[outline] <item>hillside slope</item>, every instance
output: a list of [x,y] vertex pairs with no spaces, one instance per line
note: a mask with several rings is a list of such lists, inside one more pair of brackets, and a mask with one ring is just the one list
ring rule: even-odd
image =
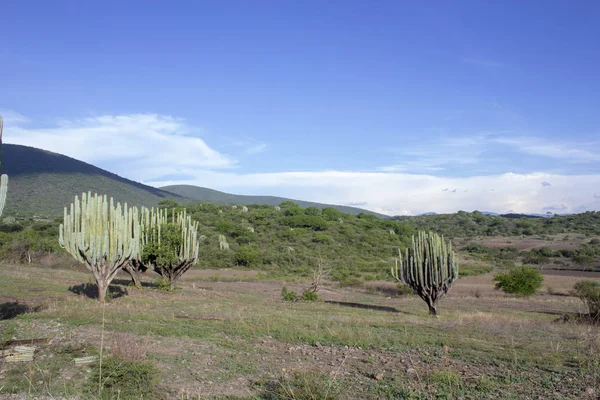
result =
[[[131,205],[155,206],[162,200],[173,200],[181,204],[187,204],[200,201],[205,202],[227,204],[253,204],[276,205],[288,199],[268,196],[246,196],[230,194],[209,189],[192,186],[172,186],[164,188],[156,188],[139,183],[70,157],[40,149],[21,145],[3,144],[3,173],[9,174],[9,185],[6,208],[3,215],[29,216],[33,215],[51,218],[62,215],[63,208],[72,202],[75,195],[90,191],[113,196],[117,201],[126,202]],[[342,212],[356,215],[362,212],[371,214],[375,213],[356,208],[292,200],[304,207],[314,206],[320,208],[333,207]]]
[[376,215],[381,218],[388,218],[388,216],[370,211],[354,207],[326,204],[292,199],[272,196],[261,196],[239,195],[231,194],[207,188],[190,185],[172,185],[159,188],[161,189],[188,198],[204,202],[224,204],[249,205],[256,204],[277,206],[284,201],[290,200],[296,203],[302,208],[312,207],[323,208],[332,207],[344,213],[355,215],[363,213]]
[[110,195],[119,201],[137,205],[156,206],[162,199],[171,199],[184,204],[189,201],[181,196],[123,178],[115,174],[78,160],[59,154],[27,146],[3,144],[3,172],[9,175],[9,185],[5,215],[36,215],[46,217],[52,217],[61,215],[64,207],[72,202],[74,195],[89,191]]

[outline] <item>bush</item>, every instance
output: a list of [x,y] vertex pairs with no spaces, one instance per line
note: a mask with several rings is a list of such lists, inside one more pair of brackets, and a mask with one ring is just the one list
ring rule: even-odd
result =
[[241,246],[238,250],[235,255],[235,261],[237,265],[246,266],[250,266],[254,265],[258,262],[259,256],[258,252],[255,248],[248,246]]
[[296,292],[288,290],[284,285],[281,292],[282,296],[282,297],[284,301],[297,301],[298,299]]
[[288,226],[294,228],[309,228],[315,231],[321,231],[327,229],[327,222],[322,217],[318,216],[296,215],[288,216],[283,219],[283,223]]
[[409,286],[405,284],[401,283],[397,283],[396,285],[397,289],[397,294],[400,295],[410,295],[414,294],[414,290]]
[[576,255],[578,256],[573,257],[573,261],[578,264],[584,266],[590,266],[594,264],[596,260],[595,257],[594,257],[587,255]]
[[126,361],[116,358],[110,357],[104,359],[102,365],[102,390],[100,396],[96,397],[98,392],[99,368],[94,368],[93,372],[90,376],[86,387],[86,391],[95,398],[106,399],[113,399],[117,398],[128,399],[157,399],[160,397],[157,392],[158,370],[154,364],[148,362],[132,361]]
[[585,280],[575,283],[573,294],[581,299],[585,303],[588,308],[590,315],[597,317],[600,316],[600,283],[596,281]]
[[301,299],[305,301],[317,301],[318,299],[318,294],[308,288],[306,289],[304,289],[302,294]]
[[282,399],[309,400],[334,400],[340,397],[340,384],[330,377],[330,375],[316,369],[311,371],[294,371],[288,374],[284,374],[275,381],[270,382],[266,385],[264,398],[269,400]]
[[534,295],[538,289],[542,286],[543,278],[539,271],[530,267],[523,266],[510,268],[507,273],[498,274],[493,278],[496,283],[495,289],[502,289],[505,293],[516,294],[526,296]]

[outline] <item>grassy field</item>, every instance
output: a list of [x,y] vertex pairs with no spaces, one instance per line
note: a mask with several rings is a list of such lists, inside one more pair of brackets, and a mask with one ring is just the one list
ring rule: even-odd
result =
[[104,355],[141,358],[157,367],[158,386],[143,398],[185,399],[202,398],[311,398],[315,398],[420,399],[439,398],[566,399],[597,398],[600,388],[600,330],[596,327],[555,321],[565,312],[584,312],[580,300],[567,295],[578,277],[547,275],[539,295],[526,299],[507,296],[493,289],[491,274],[460,278],[441,304],[441,318],[430,318],[424,303],[414,295],[390,296],[394,291],[393,283],[373,281],[361,289],[341,288],[333,284],[321,290],[322,301],[289,303],[281,300],[281,285],[300,291],[306,284],[265,281],[254,271],[191,270],[173,294],[153,288],[151,277],[144,278],[147,286],[143,291],[130,288],[124,276],[113,287],[114,298],[105,306],[103,341],[102,336],[102,306],[84,294],[92,275],[80,270],[0,265],[0,326],[1,340],[43,338],[47,340],[38,344],[33,363],[2,363],[0,375],[0,394],[21,393],[39,396],[97,398],[97,387],[93,381],[98,365],[73,365],[73,358],[98,354],[102,339]]

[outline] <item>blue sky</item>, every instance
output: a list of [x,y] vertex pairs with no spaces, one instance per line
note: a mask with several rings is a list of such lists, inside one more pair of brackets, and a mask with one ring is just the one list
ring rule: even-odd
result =
[[389,214],[415,214],[428,211],[487,210],[502,212],[575,212],[600,209],[600,52],[595,51],[600,33],[600,3],[592,1],[405,2],[397,1],[158,1],[48,2],[27,0],[3,4],[0,37],[0,111],[5,119],[5,142],[32,145],[87,161],[123,176],[157,186],[175,183],[194,184],[242,194],[271,194],[339,204],[355,204]]

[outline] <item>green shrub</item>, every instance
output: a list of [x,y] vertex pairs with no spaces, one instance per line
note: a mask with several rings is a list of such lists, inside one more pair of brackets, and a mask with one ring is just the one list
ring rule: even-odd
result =
[[493,278],[496,283],[495,289],[502,289],[505,293],[516,294],[526,296],[534,295],[538,289],[542,286],[543,278],[539,271],[533,268],[525,266],[513,267],[508,270],[508,272],[498,274]]
[[314,243],[327,244],[331,242],[331,237],[328,235],[320,233],[318,233],[313,236],[312,240]]
[[327,229],[327,221],[320,216],[296,215],[291,216],[287,216],[283,218],[283,223],[288,226],[294,228],[307,228],[311,229],[315,231],[322,231]]
[[244,266],[252,266],[258,263],[259,256],[258,252],[255,248],[248,246],[241,246],[238,250],[235,255],[235,261],[237,265]]
[[159,278],[158,278],[153,282],[155,287],[157,290],[166,291],[170,291],[171,289],[169,282],[168,282],[161,277]]
[[340,285],[342,287],[363,287],[364,285],[364,281],[363,279],[358,277],[351,276],[349,277],[344,277],[339,279]]
[[585,280],[575,283],[573,294],[581,299],[585,303],[588,308],[590,315],[595,316],[600,316],[600,283],[596,281]]
[[114,399],[118,398],[127,399],[156,399],[160,398],[157,388],[158,378],[158,368],[153,364],[148,362],[138,361],[126,361],[119,359],[110,357],[103,360],[102,365],[101,393],[98,397],[99,368],[96,366],[89,378],[85,389],[87,393],[94,396],[94,398],[107,399]]
[[268,383],[265,391],[264,398],[271,400],[289,399],[300,400],[334,400],[340,398],[340,386],[338,382],[331,378],[328,374],[316,369],[309,371],[294,371],[289,373],[285,373],[276,380]]
[[282,296],[282,297],[284,301],[297,301],[298,299],[296,292],[288,290],[284,285],[281,292]]
[[460,271],[459,278],[469,276],[474,276],[488,273],[492,271],[493,267],[488,265],[478,264],[466,264],[460,266]]
[[396,287],[397,287],[398,292],[396,293],[399,295],[410,295],[414,294],[414,290],[409,286],[405,284],[401,283],[397,283]]
[[302,294],[301,299],[305,301],[317,301],[318,299],[318,294],[308,288],[306,289],[304,289]]
[[581,254],[574,257],[573,256],[573,261],[578,264],[584,266],[590,266],[595,263],[596,260],[595,257],[590,256]]

